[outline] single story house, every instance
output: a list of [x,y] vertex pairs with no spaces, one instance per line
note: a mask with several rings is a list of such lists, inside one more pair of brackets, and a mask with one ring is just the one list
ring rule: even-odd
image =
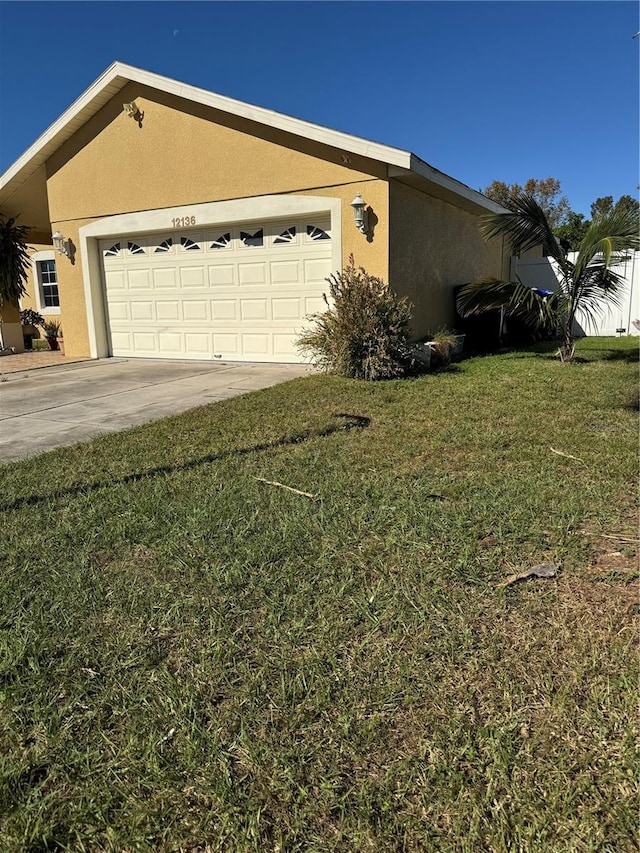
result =
[[[107,356],[281,362],[300,361],[294,342],[308,314],[323,309],[328,276],[344,267],[350,258],[413,302],[413,333],[418,338],[454,322],[453,288],[483,275],[509,276],[509,257],[501,240],[484,242],[477,227],[480,215],[503,209],[479,193],[435,169],[411,153],[316,125],[116,62],[0,177],[0,211],[31,227],[32,273],[24,305],[61,320],[67,355],[98,358]],[[17,313],[3,310],[3,344],[22,348],[22,332]]]

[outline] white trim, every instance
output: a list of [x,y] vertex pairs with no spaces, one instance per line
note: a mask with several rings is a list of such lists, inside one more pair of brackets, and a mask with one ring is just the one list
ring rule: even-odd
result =
[[256,222],[260,220],[300,215],[329,213],[331,217],[332,243],[332,266],[337,272],[342,266],[342,244],[341,199],[318,196],[287,196],[263,196],[227,201],[205,203],[115,215],[87,224],[79,229],[80,256],[82,260],[82,271],[87,315],[87,324],[91,358],[107,357],[109,353],[104,285],[102,275],[102,266],[98,243],[100,239],[114,236],[141,234],[157,231],[175,230],[172,221],[176,217],[196,216],[197,228],[247,221]]
[[465,199],[490,211],[497,213],[507,212],[505,208],[459,181],[434,168],[414,155],[411,155],[411,170],[417,174]]
[[[31,262],[32,276],[34,284],[34,296],[36,304],[36,310],[44,316],[49,315],[53,316],[60,315],[61,311],[60,307],[50,307],[44,306],[44,301],[42,289],[42,283],[38,266],[38,262],[50,260],[56,261],[54,249],[50,250],[43,250],[35,252],[30,256]],[[57,263],[56,265],[56,278],[57,276]]]

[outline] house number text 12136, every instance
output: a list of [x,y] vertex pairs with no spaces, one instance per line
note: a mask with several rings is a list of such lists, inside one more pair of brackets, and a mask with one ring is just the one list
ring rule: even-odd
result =
[[177,217],[172,219],[173,227],[180,227],[192,225],[196,224],[196,216],[185,216],[183,217]]

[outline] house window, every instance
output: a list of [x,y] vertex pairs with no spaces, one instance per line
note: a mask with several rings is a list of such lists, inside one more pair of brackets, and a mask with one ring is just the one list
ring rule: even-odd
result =
[[40,300],[42,308],[59,308],[60,305],[55,260],[44,260],[37,262],[38,279],[40,292]]

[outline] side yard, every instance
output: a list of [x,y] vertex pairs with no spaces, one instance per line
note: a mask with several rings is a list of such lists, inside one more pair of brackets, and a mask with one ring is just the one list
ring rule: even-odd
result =
[[[0,468],[3,528],[0,552],[0,850],[319,851],[632,851],[637,840],[637,504],[638,345],[632,338],[580,340],[576,364],[563,365],[542,348],[466,360],[419,379],[377,383],[313,376]],[[509,576],[546,561],[561,565],[556,577],[502,585]]]

